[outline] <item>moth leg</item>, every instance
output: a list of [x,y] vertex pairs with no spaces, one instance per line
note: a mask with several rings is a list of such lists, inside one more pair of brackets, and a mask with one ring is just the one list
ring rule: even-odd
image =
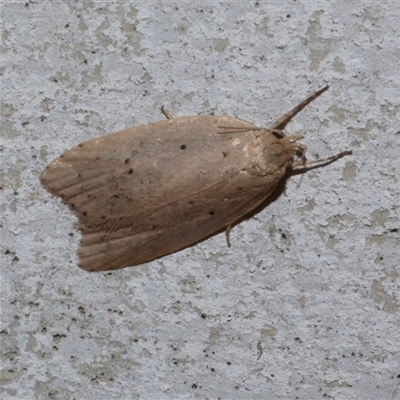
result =
[[231,247],[230,238],[230,234],[232,226],[232,224],[229,224],[226,228],[226,232],[225,230],[226,235],[226,239],[228,247]]
[[161,108],[161,111],[167,119],[173,119],[172,115],[166,110],[165,109],[163,105]]
[[327,84],[326,86],[307,97],[306,99],[301,102],[291,110],[284,114],[273,122],[268,129],[283,130],[293,117],[309,104],[311,102],[318,97],[330,87]]
[[295,145],[296,151],[299,155],[299,159],[295,162],[292,164],[300,165],[304,165],[307,163],[305,155],[307,150],[307,146],[303,144],[297,144]]

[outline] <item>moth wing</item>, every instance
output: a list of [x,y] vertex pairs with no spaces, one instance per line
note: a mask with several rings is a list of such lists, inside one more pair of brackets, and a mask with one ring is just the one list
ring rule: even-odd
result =
[[77,212],[81,225],[89,227],[99,226],[111,230],[140,223],[141,219],[173,202],[214,185],[221,179],[221,169],[226,174],[226,178],[235,171],[241,170],[247,162],[242,156],[242,142],[234,143],[225,135],[218,134],[219,124],[255,127],[250,123],[229,117],[196,116],[163,121],[125,130],[87,141],[67,151],[47,166],[41,176],[42,184],[53,194],[60,197]]
[[[67,151],[44,170],[41,177],[43,185],[52,193],[60,197],[77,211],[82,237],[80,251],[81,267],[90,270],[105,270],[143,263],[185,247],[229,225],[252,209],[267,196],[276,185],[271,173],[264,177],[248,174],[253,162],[258,156],[255,136],[259,137],[259,132],[252,132],[254,125],[236,118],[216,116],[194,116],[162,121],[122,131],[87,141]],[[240,133],[221,134],[220,126],[244,129]],[[281,176],[280,172],[276,175],[278,181]]]
[[[237,182],[229,181],[221,182],[212,189],[207,190],[209,200],[205,202],[202,193],[195,194],[190,197],[167,206],[162,212],[156,212],[142,219],[133,227],[124,227],[112,232],[102,228],[91,229],[81,226],[82,236],[79,250],[80,266],[85,269],[91,271],[111,270],[141,264],[184,248],[203,239],[233,223],[259,205],[273,190],[281,177],[277,174],[275,179],[254,176],[245,182],[237,174]],[[236,192],[231,192],[232,184],[236,185]],[[222,197],[220,194],[230,192],[229,196]]]

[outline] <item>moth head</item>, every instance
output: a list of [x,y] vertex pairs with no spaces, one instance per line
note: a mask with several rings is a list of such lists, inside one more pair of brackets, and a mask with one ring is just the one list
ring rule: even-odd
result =
[[291,144],[293,148],[294,152],[294,156],[298,156],[296,160],[293,160],[292,167],[297,167],[295,166],[303,165],[304,166],[306,162],[306,152],[307,148],[306,145],[297,142],[305,137],[302,135],[290,135],[292,136],[287,136],[287,138]]

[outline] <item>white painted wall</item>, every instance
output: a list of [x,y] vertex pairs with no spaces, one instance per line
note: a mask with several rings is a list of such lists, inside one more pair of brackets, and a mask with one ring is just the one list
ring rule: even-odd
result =
[[[50,1],[3,2],[2,7],[2,192],[1,271],[2,399],[336,399],[400,399],[399,191],[400,101],[400,3],[394,2],[253,1],[249,2],[54,2]],[[328,166],[290,177],[280,195],[258,214],[236,226],[231,233],[232,248],[227,248],[223,233],[193,247],[145,265],[107,273],[88,273],[77,267],[78,232],[73,225],[78,220],[68,208],[41,188],[38,178],[43,167],[71,146],[99,135],[163,118],[158,109],[163,105],[175,116],[208,113],[233,115],[263,127],[326,82],[332,87],[288,125],[287,133],[305,133],[309,159],[353,148],[354,154]]]

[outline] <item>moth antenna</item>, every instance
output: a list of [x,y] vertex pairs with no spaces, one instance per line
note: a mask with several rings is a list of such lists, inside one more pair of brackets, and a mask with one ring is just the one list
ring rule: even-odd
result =
[[[227,129],[234,129],[234,130],[222,132],[217,132],[220,134],[227,134],[246,133],[256,131],[262,131],[271,133],[276,137],[280,139],[286,137],[285,133],[283,131],[275,129],[255,128],[232,127],[224,126],[218,126],[218,128]],[[303,138],[303,136],[300,137]]]
[[309,165],[317,164],[324,165],[333,162],[347,155],[351,155],[352,154],[352,150],[344,151],[333,156],[327,158],[315,160],[307,161],[305,158],[305,151],[302,149],[299,150],[303,151],[299,161],[296,161],[292,163],[292,167],[294,168],[299,167],[305,167],[306,170]]
[[226,131],[218,132],[220,134],[229,134],[242,133],[246,133],[254,131],[257,131],[266,130],[262,128],[253,127],[255,128],[236,127],[226,126],[218,126],[218,128],[223,129],[230,129],[230,131]]
[[326,86],[307,97],[306,99],[301,102],[291,110],[284,114],[273,122],[270,126],[269,129],[283,130],[293,117],[309,104],[311,102],[318,97],[330,87],[327,84]]

